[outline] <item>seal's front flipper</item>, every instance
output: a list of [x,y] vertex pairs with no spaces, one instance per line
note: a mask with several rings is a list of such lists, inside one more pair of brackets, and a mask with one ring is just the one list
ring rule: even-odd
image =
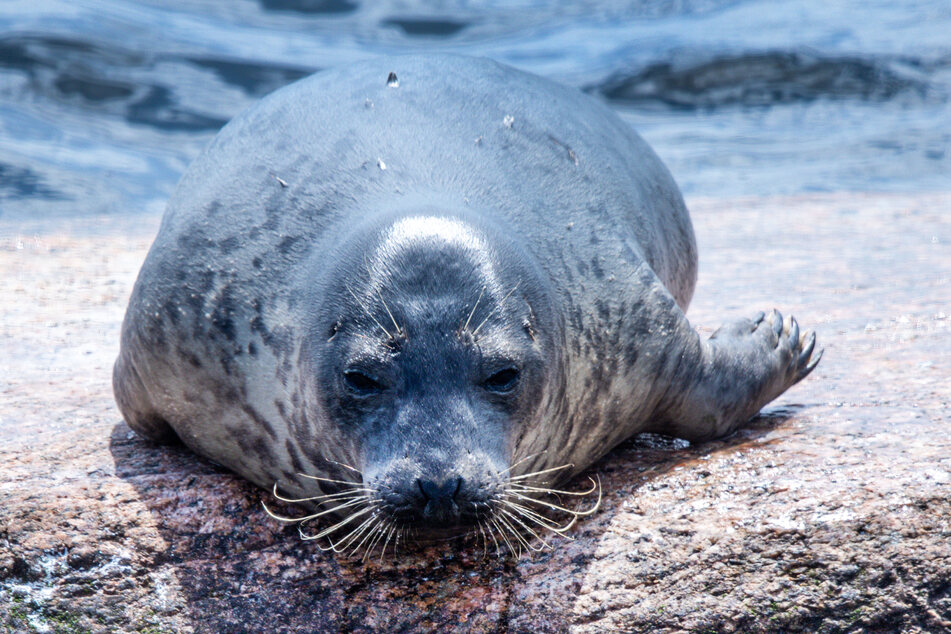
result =
[[686,384],[662,403],[658,413],[660,425],[656,430],[695,441],[704,440],[725,435],[755,415],[762,407],[809,374],[819,362],[822,353],[815,354],[815,333],[809,331],[801,332],[795,318],[784,319],[778,311],[773,310],[768,316],[760,313],[752,319],[742,319],[720,328],[708,340],[699,342],[699,347],[689,346],[682,359],[681,375]]

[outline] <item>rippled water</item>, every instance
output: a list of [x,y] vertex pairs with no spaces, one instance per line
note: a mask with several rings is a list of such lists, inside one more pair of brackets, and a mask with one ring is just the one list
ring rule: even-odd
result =
[[766,0],[649,0],[634,3],[574,2],[560,8],[539,0],[438,1],[298,0],[0,0],[0,218],[43,218],[57,215],[130,214],[160,211],[183,169],[225,121],[266,93],[318,69],[377,54],[442,50],[488,56],[578,87],[607,99],[658,151],[688,195],[734,196],[821,191],[916,191],[951,187],[951,1],[907,2],[804,0],[777,3]]

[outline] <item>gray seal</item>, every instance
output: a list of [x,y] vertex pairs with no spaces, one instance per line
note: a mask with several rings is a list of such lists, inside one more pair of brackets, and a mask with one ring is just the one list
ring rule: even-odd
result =
[[378,59],[314,75],[276,92],[230,122],[186,172],[172,197],[130,299],[114,374],[114,394],[124,418],[134,430],[154,440],[181,439],[189,448],[279,495],[305,500],[317,511],[298,519],[321,527],[303,535],[325,538],[334,549],[383,547],[411,530],[472,531],[521,547],[529,533],[564,529],[553,488],[638,432],[656,432],[699,441],[728,434],[816,367],[815,336],[775,311],[730,323],[703,340],[684,317],[697,279],[697,251],[688,211],[669,172],[646,143],[607,107],[578,91],[485,59],[429,55]]

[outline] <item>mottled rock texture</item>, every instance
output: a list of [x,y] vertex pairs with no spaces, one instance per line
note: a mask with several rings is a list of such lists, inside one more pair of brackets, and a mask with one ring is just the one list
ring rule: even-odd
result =
[[62,632],[427,631],[742,631],[951,631],[951,195],[861,195],[690,202],[701,252],[701,275],[689,318],[706,333],[726,319],[776,307],[817,331],[826,355],[816,372],[731,438],[696,446],[657,437],[629,441],[594,467],[607,492],[600,511],[574,528],[570,539],[552,538],[554,550],[515,561],[484,557],[480,542],[441,546],[365,564],[327,555],[264,515],[260,503],[267,495],[178,447],[154,446],[124,426],[112,401],[110,377],[124,305],[158,219],[118,234],[105,219],[91,227],[17,236],[18,227],[0,224],[0,466],[0,630]]

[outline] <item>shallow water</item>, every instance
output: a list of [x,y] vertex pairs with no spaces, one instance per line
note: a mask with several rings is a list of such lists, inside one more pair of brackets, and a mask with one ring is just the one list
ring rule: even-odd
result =
[[686,0],[649,0],[631,5],[593,0],[556,8],[541,0],[445,1],[273,0],[85,0],[1,0],[0,5],[0,218],[11,220],[101,214],[130,215],[160,211],[182,171],[223,123],[266,93],[316,70],[377,54],[442,50],[488,56],[578,87],[607,99],[659,152],[688,196],[745,196],[825,191],[902,191],[947,190],[951,182],[951,6],[947,0],[911,2],[801,0],[793,2]]

